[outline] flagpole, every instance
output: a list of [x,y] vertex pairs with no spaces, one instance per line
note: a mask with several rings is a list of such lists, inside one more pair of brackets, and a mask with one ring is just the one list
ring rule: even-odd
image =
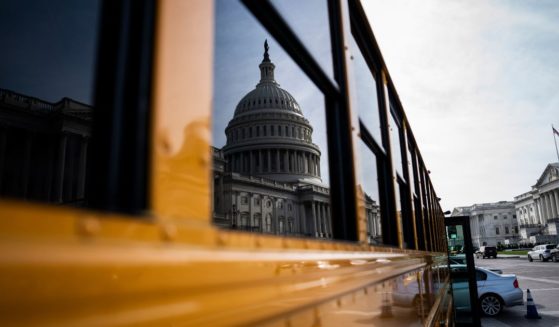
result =
[[558,159],[558,163],[559,161],[559,151],[557,145],[556,137],[557,131],[552,124],[552,127],[554,139],[556,150],[557,157]]

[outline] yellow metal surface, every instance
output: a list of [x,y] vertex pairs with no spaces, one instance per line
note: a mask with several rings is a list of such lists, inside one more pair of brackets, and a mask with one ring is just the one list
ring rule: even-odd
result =
[[[164,222],[134,220],[129,217],[96,214],[84,211],[1,201],[0,206],[0,287],[3,295],[0,299],[0,325],[83,326],[113,325],[118,326],[176,324],[183,325],[231,325],[261,323],[294,315],[306,315],[307,311],[385,281],[426,265],[429,259],[419,252],[387,251],[371,252],[360,250],[359,246],[303,240],[280,241],[275,237],[256,237],[249,234],[222,232],[198,223],[177,227],[170,239]],[[293,250],[292,246],[310,248],[306,250]],[[376,301],[374,296],[366,301]],[[356,301],[358,306],[366,302]]]
[[387,325],[381,313],[388,308],[393,312],[392,325],[417,325],[424,321],[409,308],[401,309],[391,306],[390,297],[400,278],[421,276],[405,280],[421,289],[423,271],[429,272],[434,254],[386,247],[372,247],[365,243],[365,223],[361,215],[359,225],[360,242],[353,243],[296,238],[287,238],[220,230],[211,225],[210,184],[210,121],[212,98],[212,68],[213,2],[203,0],[162,0],[159,9],[155,77],[155,109],[151,194],[152,207],[142,218],[0,199],[0,326],[36,325],[41,326],[102,326],[267,325],[296,326]]
[[154,94],[155,115],[152,129],[154,133],[153,147],[152,200],[153,210],[159,218],[175,220],[184,217],[191,219],[208,220],[210,216],[210,189],[209,185],[211,160],[209,147],[211,134],[210,120],[212,104],[212,71],[213,41],[213,2],[204,0],[159,0],[159,15],[156,40]]

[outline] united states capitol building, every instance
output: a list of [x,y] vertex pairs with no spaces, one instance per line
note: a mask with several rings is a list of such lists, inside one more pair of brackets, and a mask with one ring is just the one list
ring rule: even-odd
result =
[[[213,208],[214,222],[221,227],[274,234],[328,238],[332,237],[332,220],[330,206],[329,187],[323,183],[320,161],[321,151],[318,145],[313,142],[313,127],[305,117],[296,99],[276,82],[274,75],[275,66],[270,59],[266,43],[264,57],[260,65],[260,80],[256,87],[240,100],[225,130],[227,142],[222,148],[213,148],[214,189]],[[378,205],[369,198],[367,205],[369,218],[380,220]]]

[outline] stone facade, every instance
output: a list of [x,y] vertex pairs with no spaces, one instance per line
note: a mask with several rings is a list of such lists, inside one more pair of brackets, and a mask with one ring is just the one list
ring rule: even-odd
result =
[[[547,235],[552,235],[551,239],[557,240],[559,225],[559,163],[552,163],[547,166],[542,174],[530,191],[516,196],[514,200],[517,216],[519,217],[520,231],[523,242],[528,243],[538,242],[538,236]],[[540,237],[540,239],[550,239],[550,237]]]
[[55,104],[30,96],[3,89],[0,89],[0,196],[42,201],[61,204],[79,205],[85,202],[86,167],[91,127],[93,107],[68,98],[63,98]]
[[458,207],[453,210],[452,216],[470,216],[470,226],[472,237],[472,242],[475,247],[480,247],[484,245],[495,246],[501,244],[516,244],[520,241],[518,220],[515,210],[515,203],[507,201],[502,201],[494,203],[484,203],[463,207]]

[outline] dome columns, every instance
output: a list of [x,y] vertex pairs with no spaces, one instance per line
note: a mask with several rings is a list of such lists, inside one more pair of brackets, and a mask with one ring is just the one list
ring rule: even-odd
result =
[[234,153],[227,156],[229,164],[229,171],[253,175],[284,173],[296,175],[303,175],[316,177],[320,177],[320,171],[319,156],[315,154],[300,150],[274,148],[272,149],[262,149],[243,151]]

